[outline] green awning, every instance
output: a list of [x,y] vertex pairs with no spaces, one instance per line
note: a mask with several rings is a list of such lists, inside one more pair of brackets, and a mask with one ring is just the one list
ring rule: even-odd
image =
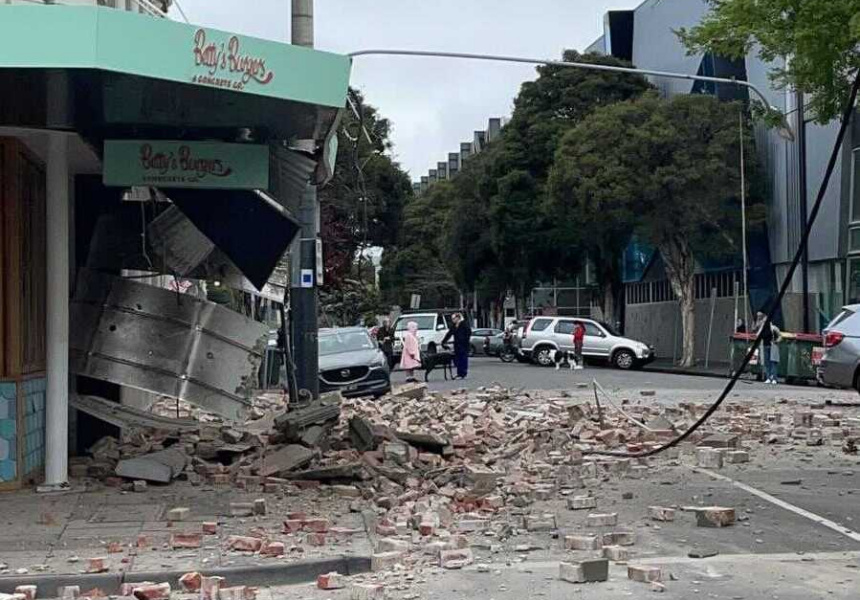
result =
[[345,56],[243,36],[115,9],[80,6],[0,6],[0,69],[91,69],[236,92],[340,109],[345,103],[350,71],[350,59]]

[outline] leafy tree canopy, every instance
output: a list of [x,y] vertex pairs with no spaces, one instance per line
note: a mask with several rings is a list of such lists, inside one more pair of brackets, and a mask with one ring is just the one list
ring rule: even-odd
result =
[[730,58],[741,58],[756,51],[762,60],[772,63],[771,78],[778,87],[790,86],[812,95],[809,107],[820,123],[825,123],[841,115],[853,79],[860,65],[860,0],[708,0],[712,8],[698,26],[680,29],[679,36],[691,53],[709,52]]

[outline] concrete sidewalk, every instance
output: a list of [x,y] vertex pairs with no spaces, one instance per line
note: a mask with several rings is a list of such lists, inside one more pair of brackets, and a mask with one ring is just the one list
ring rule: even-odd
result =
[[[0,592],[9,592],[15,583],[26,583],[30,577],[47,583],[48,589],[62,579],[87,589],[87,582],[109,594],[120,581],[148,579],[162,581],[191,570],[215,575],[220,570],[231,572],[234,584],[263,585],[268,571],[274,580],[306,581],[332,569],[332,561],[341,561],[340,570],[356,571],[365,561],[369,569],[370,545],[361,513],[349,513],[348,500],[315,490],[301,490],[287,483],[275,493],[247,492],[230,487],[194,486],[181,481],[162,487],[149,486],[145,492],[134,493],[79,480],[73,481],[74,491],[63,495],[37,495],[31,490],[0,495]],[[284,543],[286,555],[274,559],[228,549],[229,536],[246,536],[253,532],[261,532],[268,541]],[[283,533],[283,522],[291,512],[328,519],[330,523],[322,546],[308,544],[306,532]],[[259,498],[266,499],[267,515],[247,517],[230,517],[230,503],[251,502]],[[173,534],[199,534],[199,548],[174,549],[171,544]],[[85,576],[90,558],[105,558],[105,573]],[[171,523],[166,519],[169,509],[189,507],[188,519]],[[203,534],[203,522],[218,522],[215,535]]]

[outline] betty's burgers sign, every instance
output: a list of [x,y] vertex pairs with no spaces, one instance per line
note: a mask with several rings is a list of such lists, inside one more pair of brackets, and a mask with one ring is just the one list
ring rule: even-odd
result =
[[264,145],[238,144],[210,142],[189,142],[165,140],[106,140],[104,150],[103,182],[107,186],[127,187],[134,186],[224,189],[267,189],[269,181],[269,160],[268,147]]
[[196,31],[193,42],[193,58],[195,71],[191,79],[191,83],[239,91],[243,91],[249,85],[267,86],[275,79],[275,72],[267,66],[267,58],[247,50],[241,38],[235,35],[228,36],[221,33],[213,33],[201,28]]

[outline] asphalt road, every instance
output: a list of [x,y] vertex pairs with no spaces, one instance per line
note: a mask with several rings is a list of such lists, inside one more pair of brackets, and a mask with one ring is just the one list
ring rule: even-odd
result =
[[[429,376],[430,390],[447,391],[462,388],[474,388],[497,384],[513,389],[554,390],[574,389],[581,383],[591,384],[594,379],[605,389],[620,393],[637,394],[642,390],[657,390],[662,396],[683,394],[686,399],[704,399],[716,396],[726,385],[727,379],[710,377],[679,375],[643,370],[622,371],[614,368],[599,366],[590,366],[578,371],[540,367],[532,364],[516,363],[505,364],[497,358],[475,357],[470,360],[469,374],[466,380],[445,381],[441,371],[435,370]],[[735,387],[734,394],[764,399],[783,396],[798,398],[836,397],[844,399],[860,400],[856,392],[844,392],[809,386],[768,385],[741,379]],[[401,383],[405,380],[405,373],[397,371],[392,376],[394,385]]]

